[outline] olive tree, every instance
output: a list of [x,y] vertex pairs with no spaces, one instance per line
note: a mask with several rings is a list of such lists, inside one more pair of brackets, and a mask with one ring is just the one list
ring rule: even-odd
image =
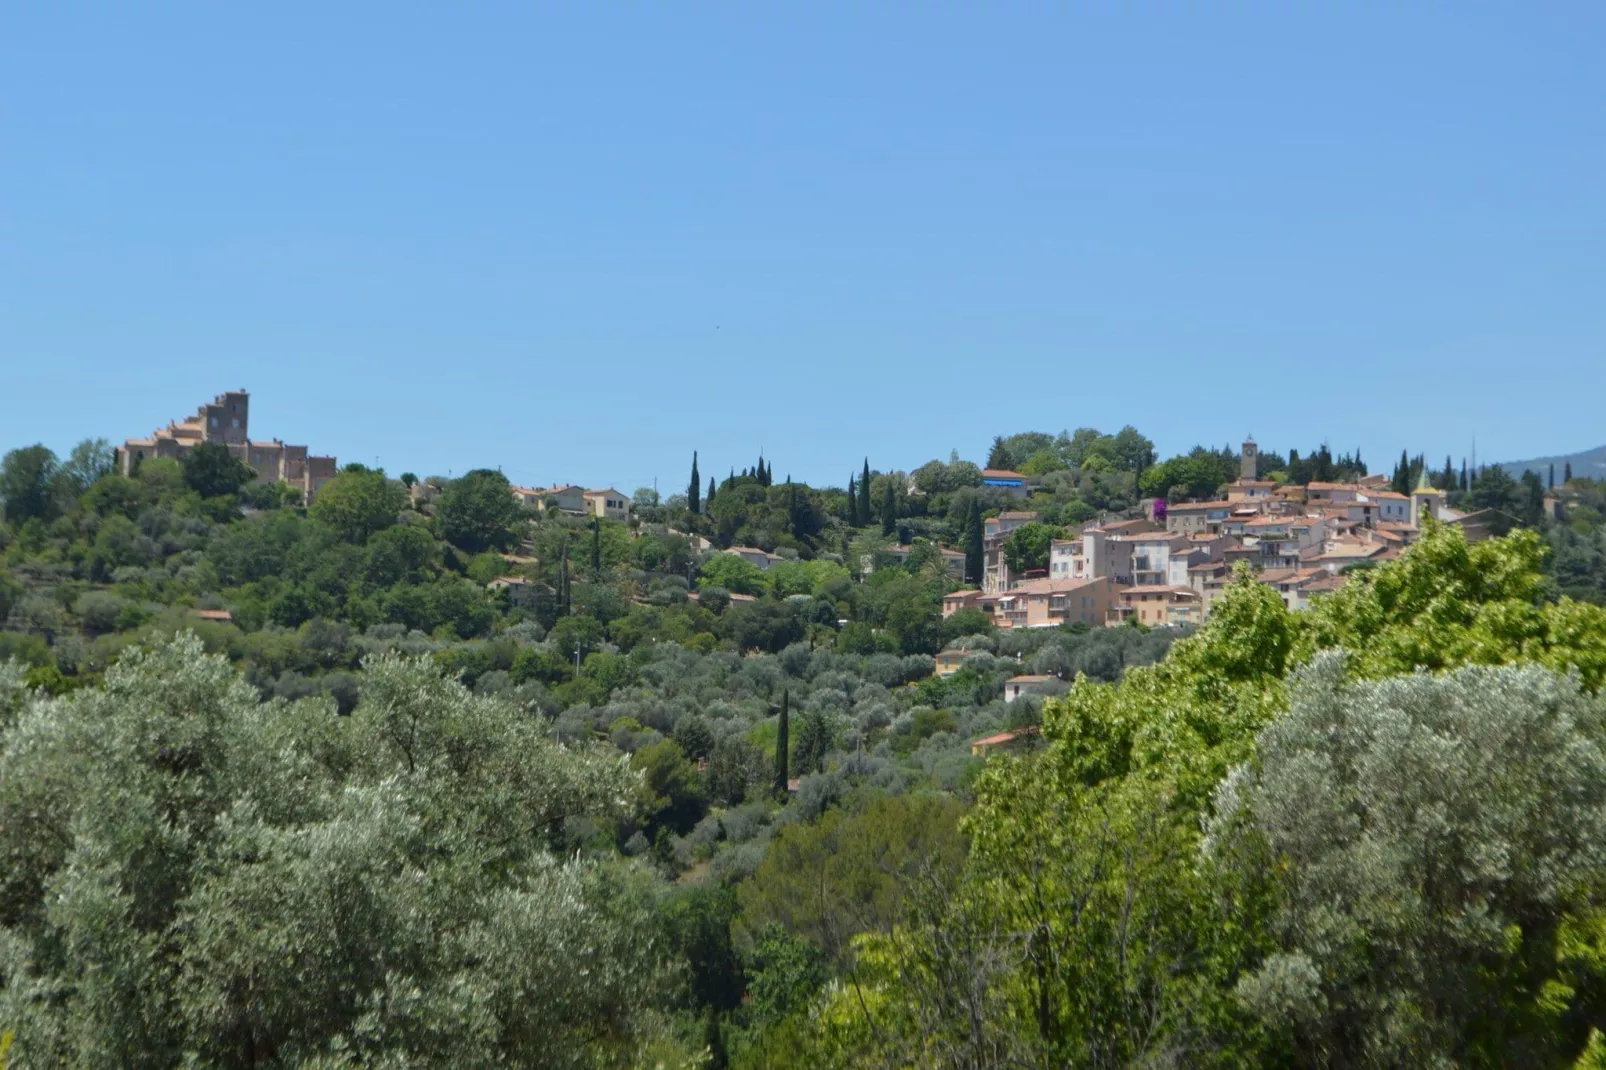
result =
[[1595,899],[1606,855],[1606,759],[1602,701],[1581,692],[1576,679],[1536,667],[1465,667],[1440,677],[1418,674],[1370,682],[1347,682],[1344,654],[1325,653],[1294,675],[1290,711],[1260,734],[1257,765],[1238,768],[1220,788],[1209,850],[1272,861],[1279,899],[1269,924],[1277,949],[1238,985],[1239,998],[1272,1029],[1286,1034],[1305,1065],[1554,1065],[1577,1056],[1601,1013],[1600,932]]
[[[559,858],[562,830],[569,817],[621,818],[638,791],[634,774],[614,761],[551,743],[539,722],[497,699],[474,695],[424,662],[387,654],[366,661],[361,702],[346,718],[326,699],[260,702],[255,690],[190,635],[155,650],[133,651],[107,672],[103,687],[56,699],[30,694],[0,741],[0,1018],[17,1036],[11,1055],[20,1065],[571,1065],[631,1044],[640,1016],[668,984],[649,877],[624,863]],[[16,701],[15,671],[0,672],[0,707]]]

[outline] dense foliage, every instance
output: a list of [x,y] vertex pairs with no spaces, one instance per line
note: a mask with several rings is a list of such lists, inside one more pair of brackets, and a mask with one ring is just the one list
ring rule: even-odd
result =
[[[1447,527],[1300,614],[1245,577],[1198,633],[1072,628],[997,633],[977,610],[941,618],[941,596],[963,582],[936,547],[979,555],[983,517],[1023,506],[1040,514],[1003,543],[1012,569],[1041,568],[1051,538],[1153,493],[1211,498],[1237,472],[1227,451],[1199,449],[1164,462],[1130,430],[1000,438],[988,460],[1040,484],[1026,503],[980,485],[980,468],[955,456],[906,473],[856,470],[847,490],[807,487],[759,465],[663,501],[639,491],[630,524],[523,509],[496,470],[422,481],[349,465],[305,508],[288,487],[255,483],[220,450],[113,474],[105,443],[86,442],[65,462],[33,446],[0,463],[0,1022],[17,1065],[489,1065],[678,1066],[1555,1065],[1606,1055],[1606,922],[1602,913],[1606,648],[1600,487],[1572,480],[1554,517],[1530,510],[1533,482],[1475,474],[1451,501],[1514,510],[1512,536],[1471,546]],[[1320,450],[1260,462],[1342,477],[1361,463]],[[984,761],[970,742],[1018,728],[1014,752]],[[971,651],[958,673],[935,676],[933,655],[947,646]],[[1004,702],[1005,679],[1041,673],[1039,693]],[[719,549],[766,550],[768,568]]]

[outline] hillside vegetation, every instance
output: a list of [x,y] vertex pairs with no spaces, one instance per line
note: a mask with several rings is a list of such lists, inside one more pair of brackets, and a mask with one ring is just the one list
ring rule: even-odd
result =
[[[521,511],[499,474],[482,469],[425,494],[419,481],[350,465],[307,508],[206,454],[119,477],[93,442],[67,460],[15,450],[0,468],[0,643],[0,1023],[13,1065],[783,1067],[1602,1065],[1606,1000],[1606,642],[1599,486],[1575,479],[1564,518],[1471,546],[1446,526],[1299,614],[1246,574],[1199,631],[1074,627],[998,633],[981,613],[940,614],[940,596],[957,583],[935,546],[964,546],[977,517],[1009,506],[956,457],[906,474],[855,472],[853,493],[776,480],[765,463],[717,482],[701,510],[642,497],[632,525]],[[1125,508],[1162,466],[1169,486],[1231,460],[1206,449],[1160,463],[1099,435],[1000,439],[1001,460],[1048,469],[1040,522]],[[692,542],[768,549],[784,559],[766,572]],[[1003,681],[1026,671],[1049,677],[1042,694],[1003,701]],[[1020,749],[984,760],[970,742],[1016,728]],[[939,678],[932,656],[949,645],[970,651],[960,671]]]

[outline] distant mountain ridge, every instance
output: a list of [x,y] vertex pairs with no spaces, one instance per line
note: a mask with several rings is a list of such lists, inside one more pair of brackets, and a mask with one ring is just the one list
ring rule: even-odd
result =
[[1575,477],[1588,476],[1598,480],[1606,479],[1606,444],[1592,449],[1565,455],[1499,463],[1514,477],[1520,477],[1526,469],[1546,477],[1550,465],[1554,464],[1558,483],[1562,480],[1566,464],[1571,464],[1572,473]]

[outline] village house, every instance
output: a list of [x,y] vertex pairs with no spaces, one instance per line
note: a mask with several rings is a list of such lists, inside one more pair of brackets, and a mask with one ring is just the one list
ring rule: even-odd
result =
[[1149,627],[1163,627],[1201,623],[1204,615],[1202,595],[1196,590],[1187,586],[1150,585],[1118,588],[1105,622],[1112,625],[1121,625],[1131,620]]
[[543,509],[545,491],[540,488],[532,488],[513,486],[511,490],[514,497],[523,507],[538,510]]
[[1003,699],[1007,703],[1013,702],[1024,694],[1039,693],[1046,687],[1058,682],[1058,677],[1038,674],[1028,674],[1013,677],[1004,683]]
[[1004,491],[1016,498],[1027,498],[1030,493],[1029,478],[1018,472],[998,469],[984,469],[981,474],[983,487]]
[[1104,625],[1115,596],[1115,586],[1107,576],[1078,580],[1039,579],[1022,582],[1011,589],[979,600],[978,606],[986,610],[991,606],[995,624],[1002,628],[1029,628],[1052,627],[1075,623],[1096,627]]
[[[935,547],[947,570],[956,579],[962,579],[964,575],[965,561],[965,553],[941,547]],[[914,548],[913,544],[893,544],[880,551],[900,565],[905,564]],[[861,560],[861,572],[867,574],[872,571],[875,555],[866,554]]]
[[970,749],[973,757],[984,758],[994,753],[1018,750],[1033,742],[1039,731],[1036,726],[1028,726],[1023,728],[996,733],[979,739],[973,742]]
[[625,522],[629,520],[632,503],[630,498],[613,488],[586,490],[581,496],[586,514],[593,517],[610,519]]
[[743,546],[734,546],[722,552],[739,557],[758,567],[762,571],[767,571],[786,559],[778,555],[772,554],[755,547]]
[[984,521],[983,544],[983,590],[989,593],[996,593],[1008,589],[1013,583],[1003,545],[1009,534],[1019,527],[1038,519],[1039,513],[1028,511],[1006,511]]

